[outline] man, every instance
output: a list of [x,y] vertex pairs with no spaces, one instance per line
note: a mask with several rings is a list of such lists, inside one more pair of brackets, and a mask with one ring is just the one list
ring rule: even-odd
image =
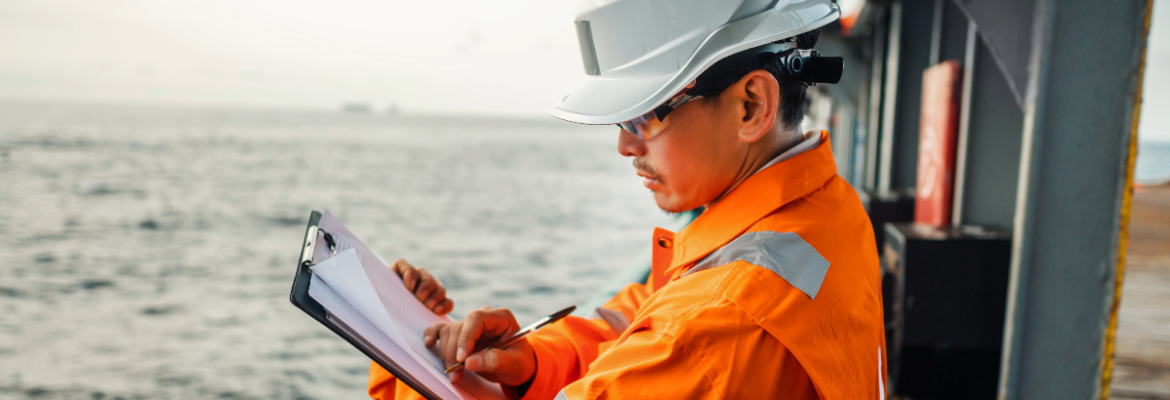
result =
[[[462,322],[428,328],[424,339],[449,365],[465,361],[465,368],[500,383],[506,394],[525,399],[668,398],[885,399],[885,356],[878,263],[871,225],[853,189],[837,175],[827,132],[800,132],[806,84],[839,80],[840,60],[821,59],[809,51],[817,40],[817,29],[839,17],[830,1],[588,0],[576,23],[588,77],[549,111],[554,116],[581,124],[619,123],[618,152],[630,158],[660,208],[675,213],[706,206],[706,210],[679,234],[660,229],[654,231],[652,272],[646,284],[629,284],[591,318],[570,317],[505,349],[471,353],[477,344],[491,343],[520,329],[508,309],[473,310]],[[376,365],[371,370],[370,393],[373,398],[410,397],[410,390]],[[395,267],[411,287],[418,281],[418,273],[402,261]],[[445,304],[445,298],[422,294],[426,304]],[[464,371],[455,371],[450,378],[459,382]]]

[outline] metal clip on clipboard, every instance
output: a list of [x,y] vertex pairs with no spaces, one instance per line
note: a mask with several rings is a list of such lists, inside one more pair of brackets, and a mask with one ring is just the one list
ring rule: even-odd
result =
[[332,235],[323,229],[318,227],[317,232],[321,233],[328,249],[330,250],[333,256],[337,255],[336,243]]
[[315,225],[311,225],[308,229],[306,236],[305,246],[303,250],[300,265],[302,269],[307,269],[313,265],[313,254],[315,243],[315,239],[320,235],[325,242],[327,248],[331,253],[332,257],[337,255],[336,242],[332,235],[323,229]]

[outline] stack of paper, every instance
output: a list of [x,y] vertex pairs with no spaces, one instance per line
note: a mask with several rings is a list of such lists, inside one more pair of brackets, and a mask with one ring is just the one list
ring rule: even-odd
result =
[[435,396],[444,399],[504,399],[499,387],[470,371],[465,371],[464,377],[458,385],[452,384],[444,373],[444,365],[435,350],[424,346],[423,331],[433,324],[455,322],[448,317],[435,315],[416,299],[394,272],[326,210],[317,226],[331,234],[336,244],[336,256],[328,249],[323,240],[318,240],[314,255],[313,274],[308,294],[327,310],[343,329],[361,337],[367,346],[384,355],[409,376],[398,379],[411,379],[425,387]]

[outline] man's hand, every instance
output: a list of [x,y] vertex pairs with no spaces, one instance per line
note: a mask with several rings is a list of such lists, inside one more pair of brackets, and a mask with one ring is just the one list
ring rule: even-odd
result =
[[[477,346],[486,346],[509,337],[519,331],[520,327],[511,312],[506,308],[495,309],[485,307],[470,312],[464,320],[451,324],[437,324],[427,328],[424,332],[424,339],[427,347],[438,345],[439,355],[448,367],[461,361],[465,362],[464,368],[477,373],[490,381],[500,383],[507,386],[520,386],[530,381],[535,374],[536,368],[535,352],[526,338],[504,349],[491,349],[472,354]],[[463,370],[457,370],[450,374],[451,382],[457,382],[462,378]]]
[[390,267],[398,276],[402,278],[405,285],[424,306],[438,315],[444,315],[452,311],[454,306],[451,299],[446,298],[446,291],[442,283],[423,268],[416,268],[402,259],[397,259]]

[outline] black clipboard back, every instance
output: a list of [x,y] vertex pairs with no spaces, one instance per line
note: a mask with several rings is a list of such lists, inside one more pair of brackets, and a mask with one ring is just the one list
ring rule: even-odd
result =
[[383,353],[379,351],[340,320],[334,317],[319,303],[308,294],[312,274],[310,267],[315,264],[313,259],[319,230],[319,224],[322,216],[320,212],[312,210],[301,249],[290,297],[292,304],[345,340],[387,371],[429,400],[442,400],[438,395],[420,383]]

